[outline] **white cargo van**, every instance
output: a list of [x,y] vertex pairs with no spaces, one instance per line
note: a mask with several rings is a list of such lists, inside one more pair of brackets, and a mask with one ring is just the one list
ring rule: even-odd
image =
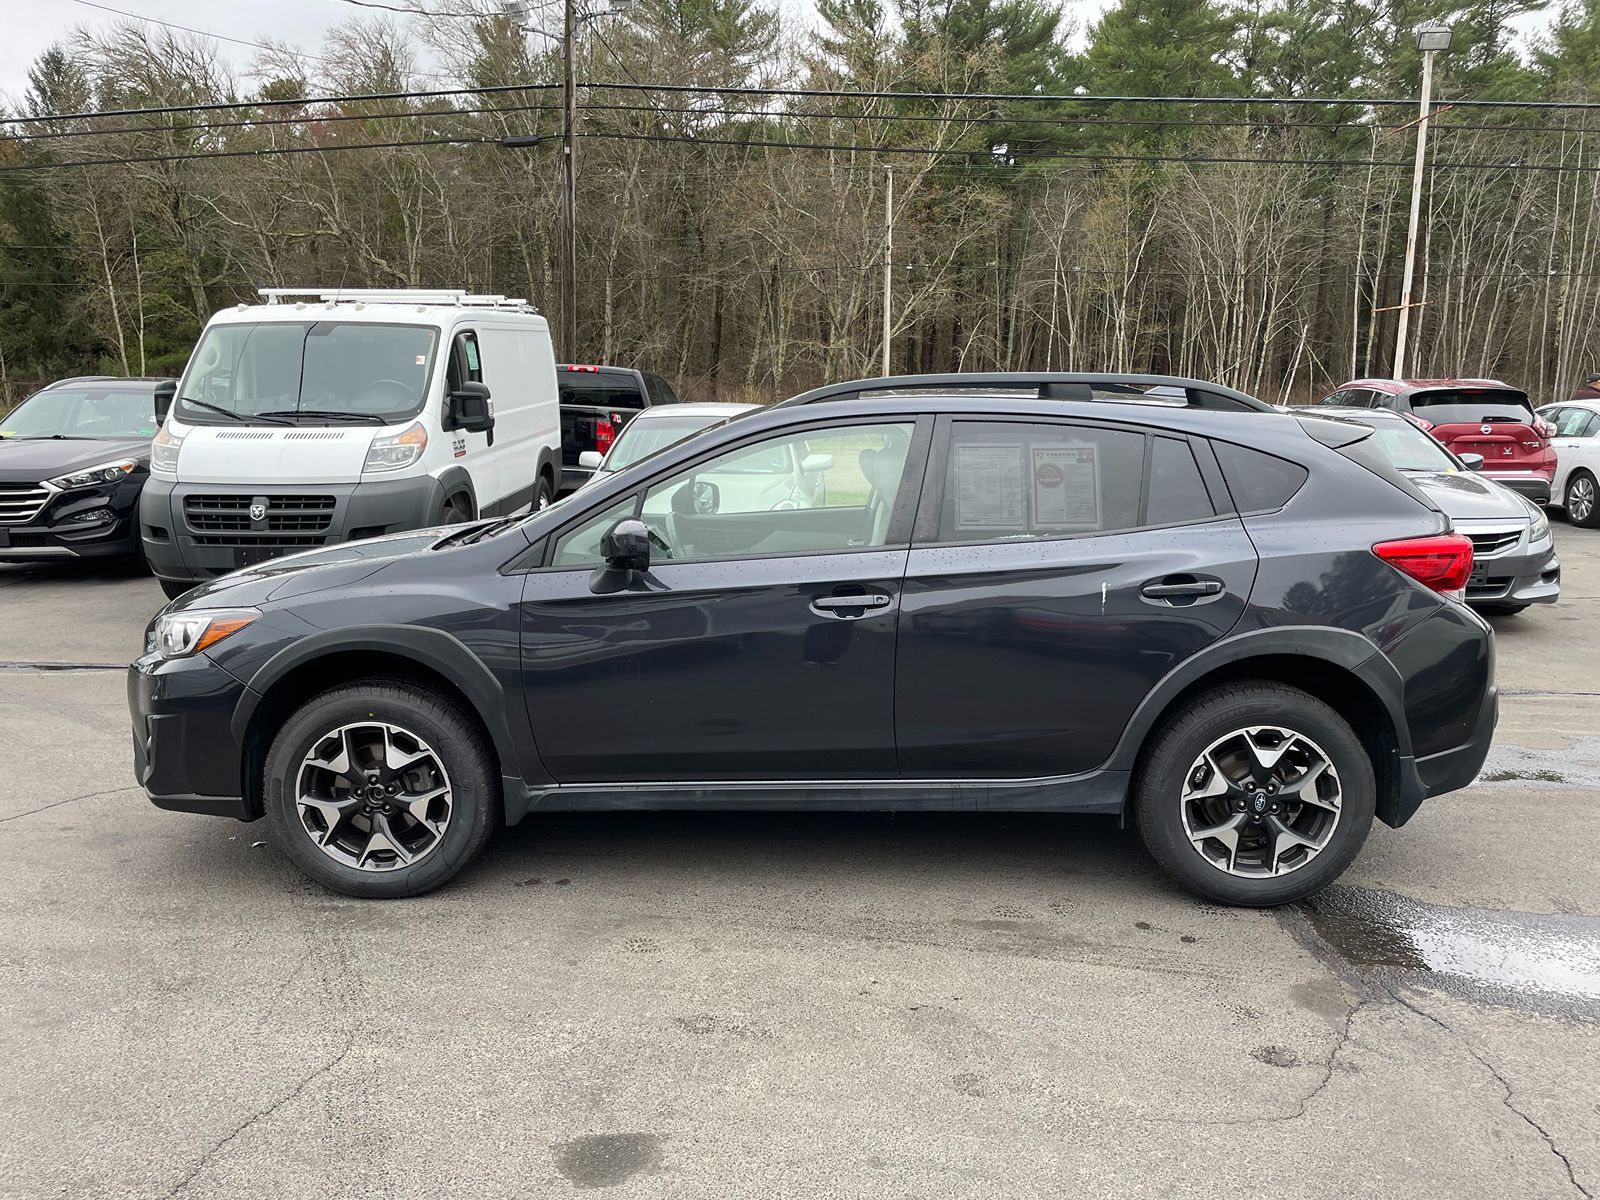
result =
[[169,595],[178,595],[194,583],[303,548],[544,507],[553,499],[561,463],[559,403],[548,323],[523,301],[451,290],[425,290],[261,289],[264,303],[219,311],[208,323],[179,382],[167,390],[168,416],[155,440],[139,515],[147,560]]

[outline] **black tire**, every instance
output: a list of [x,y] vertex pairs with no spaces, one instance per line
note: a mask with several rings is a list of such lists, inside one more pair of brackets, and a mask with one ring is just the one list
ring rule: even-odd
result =
[[555,500],[554,488],[548,475],[541,472],[532,504],[532,512],[537,512],[549,506]]
[[1518,614],[1531,607],[1527,604],[1503,603],[1482,603],[1473,606],[1482,614],[1492,616],[1510,616]]
[[472,506],[471,502],[465,495],[459,494],[447,499],[441,511],[438,523],[444,525],[467,523],[473,519]]
[[162,578],[158,580],[163,593],[170,601],[178,598],[199,584],[194,581],[177,581]]
[[[1563,509],[1570,524],[1588,528],[1600,527],[1600,485],[1593,474],[1586,470],[1580,469],[1573,472],[1567,483],[1566,494],[1563,499]],[[1586,510],[1580,501],[1585,495],[1589,502]],[[1579,497],[1575,512],[1575,495]]]
[[[274,840],[306,875],[330,890],[361,898],[395,898],[420,895],[446,884],[480,853],[502,810],[498,770],[481,732],[455,699],[426,687],[393,679],[366,679],[315,696],[290,716],[276,735],[264,765],[265,814]],[[449,777],[451,812],[437,843],[412,864],[379,871],[347,865],[321,850],[301,819],[295,799],[297,778],[305,757],[335,729],[367,721],[388,723],[413,733],[433,749]]]
[[[1220,686],[1199,695],[1170,717],[1147,745],[1135,784],[1134,809],[1141,838],[1157,862],[1184,885],[1208,898],[1228,904],[1251,907],[1277,906],[1304,898],[1336,879],[1359,852],[1371,827],[1375,809],[1375,785],[1371,758],[1349,725],[1332,709],[1299,689],[1264,681],[1248,681]],[[1230,873],[1208,860],[1184,832],[1182,797],[1185,781],[1199,756],[1218,739],[1243,728],[1256,725],[1287,729],[1310,739],[1324,750],[1336,771],[1342,792],[1338,820],[1320,853],[1300,866],[1277,877],[1244,877]]]

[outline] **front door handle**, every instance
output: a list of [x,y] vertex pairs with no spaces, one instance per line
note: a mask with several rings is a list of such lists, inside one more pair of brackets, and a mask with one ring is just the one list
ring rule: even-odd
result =
[[856,618],[887,607],[892,602],[890,597],[881,593],[848,593],[821,596],[813,601],[811,607],[821,615],[843,618]]
[[1141,588],[1141,595],[1146,599],[1163,603],[1179,605],[1196,602],[1202,599],[1221,595],[1226,590],[1222,581],[1212,578],[1199,578],[1179,576],[1170,576],[1163,579],[1149,582]]

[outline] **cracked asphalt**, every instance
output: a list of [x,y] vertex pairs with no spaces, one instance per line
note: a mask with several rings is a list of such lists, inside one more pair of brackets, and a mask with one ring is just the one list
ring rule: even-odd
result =
[[1559,606],[1496,621],[1505,698],[1496,751],[1474,787],[1432,802],[1401,832],[1378,827],[1341,885],[1306,907],[1277,914],[1218,909],[1176,890],[1110,821],[1045,816],[734,814],[547,815],[505,833],[457,886],[408,903],[363,903],[329,895],[302,880],[256,826],[155,811],[132,785],[121,673],[161,595],[150,580],[79,571],[0,567],[0,949],[0,1195],[8,1197],[556,1197],[588,1191],[627,1197],[1205,1197],[1570,1197],[1600,1193],[1600,875],[1592,864],[1600,838],[1600,534],[1557,526],[1568,592]]

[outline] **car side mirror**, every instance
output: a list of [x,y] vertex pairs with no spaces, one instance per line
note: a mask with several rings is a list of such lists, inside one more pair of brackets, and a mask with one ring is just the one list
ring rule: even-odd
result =
[[824,453],[813,453],[805,456],[801,464],[802,473],[821,473],[832,469],[834,462],[833,455]]
[[648,571],[650,563],[650,537],[648,525],[636,518],[622,518],[603,534],[601,541],[601,553],[606,563],[593,572],[590,579],[590,590],[598,595],[618,592],[628,586],[634,573]]
[[578,467],[589,470],[594,470],[600,467],[603,457],[599,451],[590,450],[579,453]]
[[157,426],[164,424],[176,397],[177,381],[168,379],[157,383],[154,389],[154,413]]
[[1477,472],[1482,470],[1485,460],[1482,455],[1473,453],[1463,453],[1459,457],[1462,464],[1471,472]]
[[467,381],[458,385],[456,390],[448,395],[445,428],[462,430],[468,432],[488,432],[494,428],[495,422],[490,391],[487,385],[477,381]]

